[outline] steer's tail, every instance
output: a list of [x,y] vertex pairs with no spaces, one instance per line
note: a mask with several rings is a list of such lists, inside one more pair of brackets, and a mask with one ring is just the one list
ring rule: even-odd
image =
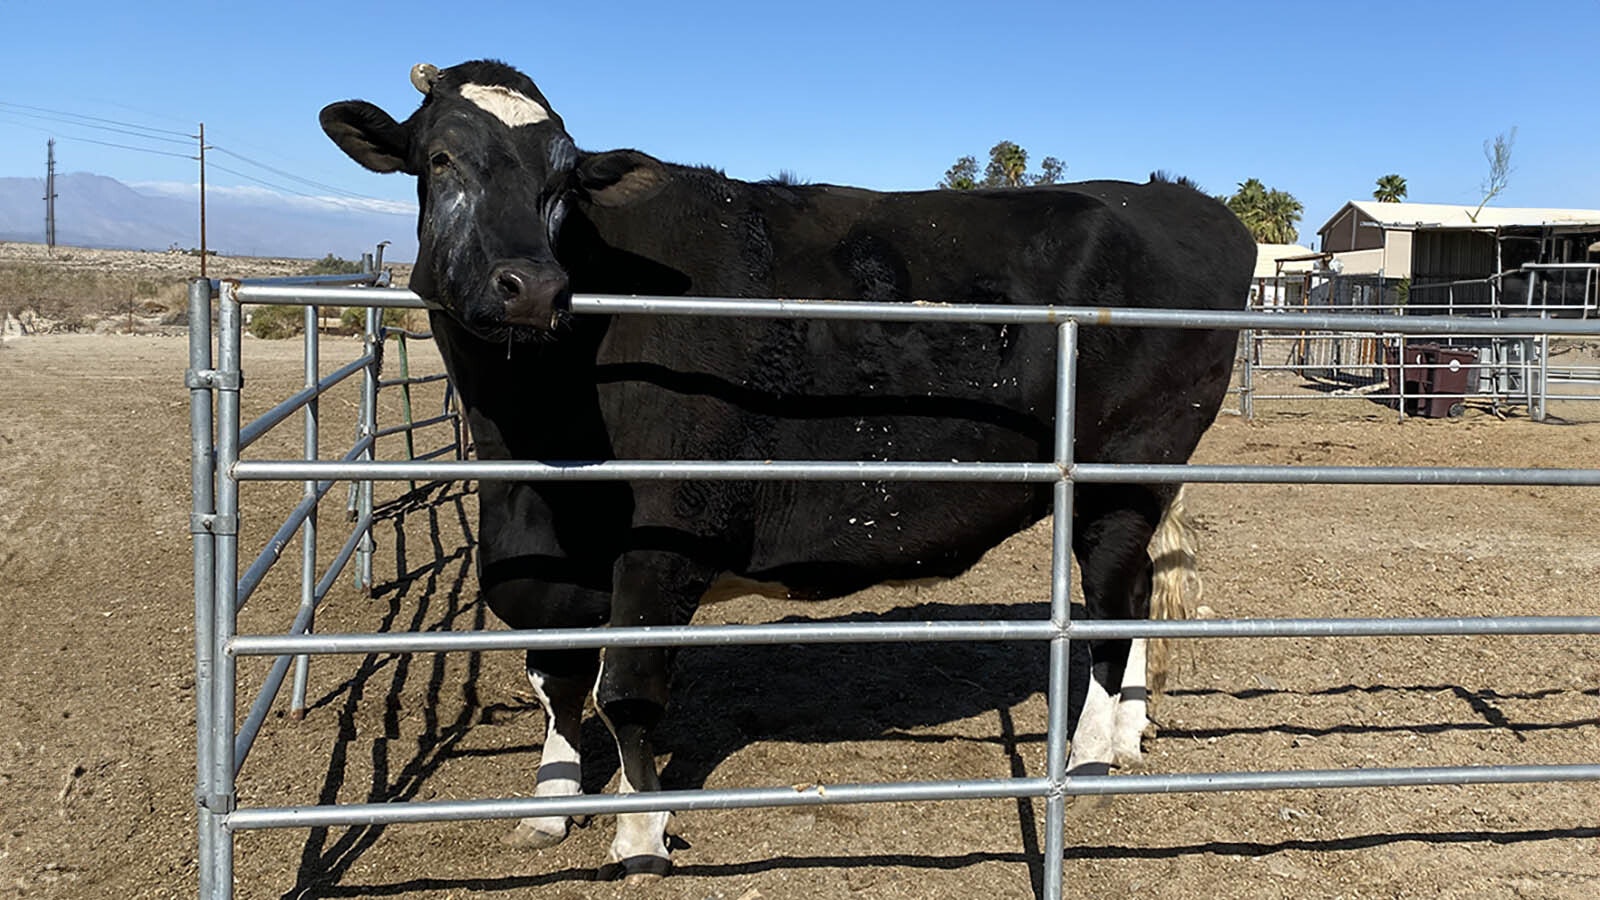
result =
[[[1202,586],[1196,563],[1196,534],[1185,513],[1183,486],[1178,491],[1166,508],[1151,539],[1148,550],[1152,563],[1150,619],[1187,619],[1192,617],[1200,599]],[[1147,642],[1147,685],[1154,694],[1163,689],[1169,668],[1169,646],[1166,640],[1152,639]]]

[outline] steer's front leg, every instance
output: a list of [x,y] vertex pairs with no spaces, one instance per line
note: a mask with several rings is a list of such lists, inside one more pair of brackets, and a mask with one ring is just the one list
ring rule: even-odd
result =
[[[600,676],[596,685],[596,707],[616,739],[621,765],[620,794],[660,790],[651,733],[667,707],[670,652],[661,647],[615,647],[604,650]],[[630,551],[617,560],[615,571],[611,624],[615,627],[686,624],[711,575],[683,555],[660,551]],[[615,837],[600,878],[636,881],[658,878],[670,872],[671,862],[665,838],[669,815],[664,812],[619,814]]]
[[[572,655],[587,655],[590,660],[587,665],[579,665],[577,673],[554,674],[538,670],[536,654],[528,654],[527,675],[533,690],[546,715],[546,734],[537,775],[535,797],[573,796],[581,793],[581,774],[580,735],[584,704],[594,683],[594,651],[574,651]],[[560,844],[568,835],[569,819],[563,815],[521,818],[516,828],[503,839],[508,845],[543,849]]]

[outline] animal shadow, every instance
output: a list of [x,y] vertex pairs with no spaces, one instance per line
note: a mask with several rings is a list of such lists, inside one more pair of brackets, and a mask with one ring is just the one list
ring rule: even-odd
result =
[[[825,743],[879,740],[934,743],[945,738],[908,733],[1011,709],[1046,689],[1048,669],[1048,647],[1041,641],[938,642],[693,647],[682,650],[675,661],[670,709],[657,734],[657,750],[672,755],[661,776],[667,789],[699,788],[719,765],[746,746],[766,741]],[[813,624],[878,623],[966,620],[1047,620],[1048,603],[1006,604],[921,603],[880,613],[855,613],[819,619],[795,614],[778,621]],[[1087,648],[1075,644],[1070,666],[1069,719],[1075,723],[1085,693],[1088,670]],[[997,732],[983,740],[1043,741],[1043,734],[1005,737]]]

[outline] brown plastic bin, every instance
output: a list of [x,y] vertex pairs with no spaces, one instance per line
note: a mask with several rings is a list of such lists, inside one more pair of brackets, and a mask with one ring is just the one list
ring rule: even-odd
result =
[[[1406,415],[1435,418],[1460,416],[1464,410],[1464,396],[1470,394],[1478,361],[1477,352],[1470,348],[1444,346],[1436,343],[1404,343],[1404,360],[1397,359],[1401,347],[1392,345],[1387,348],[1386,361],[1390,368],[1391,386],[1402,396]],[[1398,407],[1402,398],[1397,396],[1389,402]]]

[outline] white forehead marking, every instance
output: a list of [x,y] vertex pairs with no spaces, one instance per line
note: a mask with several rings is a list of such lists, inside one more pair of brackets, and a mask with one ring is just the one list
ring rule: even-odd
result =
[[515,90],[504,86],[468,84],[461,87],[460,92],[463,97],[511,127],[535,124],[549,120],[549,111],[538,102]]

